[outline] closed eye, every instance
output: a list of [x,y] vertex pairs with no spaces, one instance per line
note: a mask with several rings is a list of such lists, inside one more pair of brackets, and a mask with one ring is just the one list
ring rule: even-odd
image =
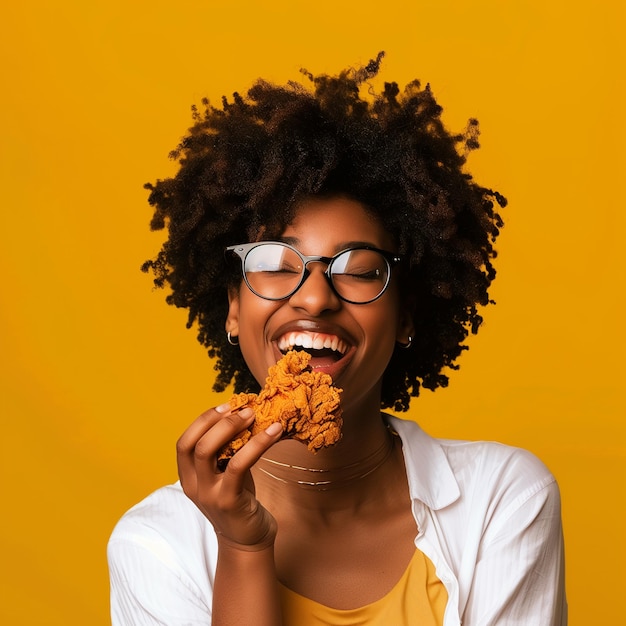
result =
[[334,278],[339,280],[344,279],[360,281],[375,281],[381,279],[381,272],[377,269],[372,270],[366,270],[347,273],[335,274]]
[[274,273],[293,274],[300,274],[301,272],[300,268],[292,266],[282,266],[269,270]]

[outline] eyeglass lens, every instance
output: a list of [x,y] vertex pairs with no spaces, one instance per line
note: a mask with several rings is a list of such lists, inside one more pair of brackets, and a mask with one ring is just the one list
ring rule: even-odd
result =
[[[298,253],[292,248],[276,243],[260,244],[248,251],[244,263],[244,269],[247,281],[251,289],[261,297],[272,299],[284,299],[297,290],[301,283],[305,270],[305,263]],[[373,250],[356,249],[343,251],[330,261],[327,273],[336,292],[345,300],[356,303],[365,303],[375,299],[383,292],[388,282],[389,274],[389,265],[384,256]]]

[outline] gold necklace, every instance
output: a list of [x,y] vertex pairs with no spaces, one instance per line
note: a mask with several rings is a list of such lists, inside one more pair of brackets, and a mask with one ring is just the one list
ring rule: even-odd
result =
[[[327,469],[323,468],[309,468],[297,465],[288,464],[265,457],[259,459],[277,467],[315,474],[323,474],[340,470],[345,471],[354,468],[361,468],[342,478],[312,481],[308,480],[298,480],[283,478],[258,465],[257,469],[273,479],[288,484],[293,484],[303,488],[310,488],[320,491],[324,491],[342,486],[347,483],[361,479],[373,473],[383,465],[390,457],[394,449],[394,435],[389,431],[389,436],[383,444],[367,458],[340,468]],[[363,465],[370,466],[363,471]]]

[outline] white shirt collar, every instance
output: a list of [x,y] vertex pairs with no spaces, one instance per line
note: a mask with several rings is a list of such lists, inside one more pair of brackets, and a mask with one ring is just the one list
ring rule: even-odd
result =
[[451,504],[460,497],[460,490],[443,448],[438,441],[427,434],[413,421],[400,419],[388,414],[384,414],[386,421],[398,434],[402,440],[411,497],[420,501],[433,510],[439,510]]

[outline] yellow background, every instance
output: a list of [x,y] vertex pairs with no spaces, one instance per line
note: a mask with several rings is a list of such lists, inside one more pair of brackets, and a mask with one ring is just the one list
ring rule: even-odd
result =
[[351,1],[243,0],[239,2],[81,0],[5,5],[0,26],[2,143],[0,201],[2,479],[0,622],[14,626],[108,624],[107,538],[118,516],[152,490],[175,479],[174,442],[186,425],[203,409],[219,401],[211,392],[212,365],[185,325],[185,312],[169,309],[138,267],[160,247],[161,235],[148,233],[150,213],[142,183],[174,172],[166,157],[191,122],[189,106],[207,95],[215,101],[223,93],[246,89],[259,74],[274,80],[298,79],[301,65],[315,72],[334,72],[386,50],[383,77],[405,82],[416,77],[431,83],[452,130],[461,130],[470,115],[482,120],[482,148],[469,162],[479,181],[501,190],[509,199],[494,294],[499,304],[486,310],[486,323],[448,388],[415,401],[411,415],[434,435],[499,440],[531,449],[547,463],[561,484],[567,549],[567,581],[572,625],[615,624],[623,617],[626,506],[624,502],[624,277],[624,10],[620,1],[473,0]]

